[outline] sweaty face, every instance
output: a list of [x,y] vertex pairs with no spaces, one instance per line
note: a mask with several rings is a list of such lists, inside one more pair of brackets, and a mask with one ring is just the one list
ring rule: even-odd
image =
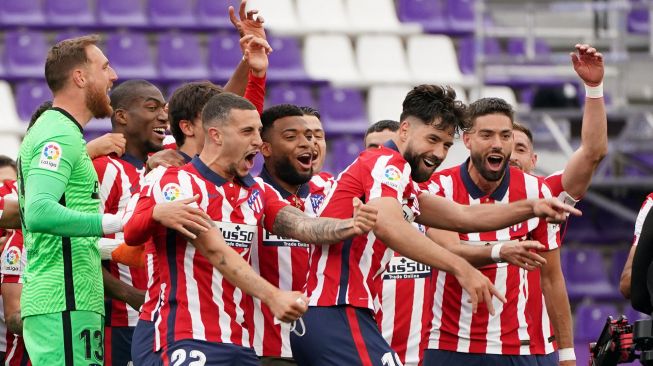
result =
[[470,151],[471,160],[475,168],[485,180],[492,182],[500,180],[503,176],[507,165],[509,161],[513,147],[513,143],[512,122],[509,117],[501,114],[491,114],[475,118],[473,129],[464,135],[465,145]]
[[388,129],[378,132],[372,132],[368,134],[365,138],[365,149],[372,148],[377,148],[382,145],[389,140],[393,138],[396,134],[395,132]]
[[94,45],[90,45],[86,50],[88,61],[85,75],[88,79],[85,92],[85,104],[95,118],[103,118],[110,117],[113,111],[110,105],[110,100],[108,94],[114,82],[117,78],[116,74],[109,64],[108,60],[99,48]]
[[306,122],[308,129],[312,131],[313,139],[313,160],[312,164],[313,170],[313,174],[316,174],[322,171],[326,155],[326,142],[325,133],[323,129],[321,121],[315,116],[311,115],[304,115],[303,118]]
[[532,144],[525,133],[521,131],[513,130],[514,145],[510,159],[510,165],[514,166],[527,173],[531,173],[535,168],[536,159]]
[[419,183],[428,180],[446,157],[449,149],[453,144],[453,139],[454,131],[453,127],[442,129],[432,124],[425,124],[414,117],[408,117],[408,135],[403,156],[411,167],[411,175],[413,180]]
[[246,110],[232,109],[227,122],[221,124],[218,128],[223,134],[223,144],[220,156],[227,162],[227,173],[233,177],[243,177],[247,175],[254,165],[254,158],[259,151],[262,143],[260,132],[262,125],[257,110]]
[[266,157],[266,165],[270,166],[276,173],[277,176],[285,182],[292,185],[299,185],[308,182],[311,178],[313,174],[313,165],[314,147],[312,130],[309,129],[303,117],[293,116],[291,117],[286,117],[276,120],[272,128],[269,132],[268,139],[270,154]]
[[138,143],[146,146],[147,152],[155,152],[162,149],[165,132],[168,127],[168,118],[165,109],[165,102],[161,92],[155,87],[147,87],[142,88],[141,96],[132,103],[127,111],[127,137],[135,139]]

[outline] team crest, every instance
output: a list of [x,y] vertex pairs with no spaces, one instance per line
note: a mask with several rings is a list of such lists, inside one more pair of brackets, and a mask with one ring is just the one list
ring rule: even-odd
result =
[[321,194],[317,194],[319,195],[311,195],[310,197],[311,203],[313,210],[313,212],[317,212],[319,208],[322,204],[325,198],[325,196]]
[[258,189],[254,189],[251,194],[249,198],[247,199],[247,203],[250,209],[256,213],[260,213],[261,212],[263,208],[263,204],[262,200],[260,196],[260,192]]

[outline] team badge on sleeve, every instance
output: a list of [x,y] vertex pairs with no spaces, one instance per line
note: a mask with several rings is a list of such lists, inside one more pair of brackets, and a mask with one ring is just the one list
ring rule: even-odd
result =
[[384,174],[381,183],[394,188],[398,188],[400,184],[400,181],[402,177],[402,173],[397,167],[390,165],[385,168]]
[[20,268],[21,250],[14,246],[9,246],[6,250],[4,255],[2,259],[2,274],[20,274]]
[[44,146],[40,156],[39,166],[42,168],[57,171],[59,166],[62,153],[61,147],[58,143],[54,142],[47,142]]
[[165,201],[170,202],[174,201],[180,198],[181,196],[181,188],[178,184],[172,183],[168,183],[170,184],[165,185],[162,190],[162,194]]

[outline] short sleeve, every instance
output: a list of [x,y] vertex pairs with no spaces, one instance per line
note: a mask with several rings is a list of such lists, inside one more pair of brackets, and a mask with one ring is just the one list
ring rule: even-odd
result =
[[396,199],[401,202],[405,191],[411,182],[411,172],[409,164],[403,160],[400,156],[390,155],[382,155],[374,161],[369,163],[368,169],[361,171],[364,175],[362,179],[365,196],[368,197],[368,201],[376,198],[387,197],[391,197]]
[[6,244],[2,254],[1,263],[2,283],[22,283],[22,276],[27,260],[27,256],[24,250],[22,233],[19,231],[13,231]]
[[649,195],[644,202],[637,216],[635,224],[633,245],[637,245],[642,231],[643,224],[650,211],[653,206],[653,198]]
[[64,129],[63,133],[53,136],[44,137],[43,140],[34,145],[34,149],[30,153],[29,176],[37,174],[44,174],[55,178],[67,184],[70,177],[75,166],[83,155],[87,153],[84,145],[83,140],[77,132]]
[[[532,239],[538,241],[546,247],[545,251],[553,250],[561,246],[560,229],[560,225],[548,223],[545,219],[538,219],[538,224],[533,233]],[[551,198],[552,196],[551,192],[544,180],[540,180],[540,198]]]
[[272,187],[266,184],[267,183],[262,183],[263,190],[264,208],[264,217],[263,224],[266,230],[273,232],[272,228],[277,215],[280,210],[289,205],[289,203],[281,197],[279,193]]

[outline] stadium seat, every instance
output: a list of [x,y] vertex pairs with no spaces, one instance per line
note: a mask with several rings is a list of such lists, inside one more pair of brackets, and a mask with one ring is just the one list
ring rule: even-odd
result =
[[292,104],[300,106],[315,106],[315,103],[311,94],[311,90],[308,86],[287,84],[282,84],[270,87],[267,93],[266,104],[265,102],[266,108],[280,104]]
[[[473,74],[475,71],[475,60],[476,56],[475,47],[475,42],[474,37],[465,37],[460,40],[459,44],[458,61],[461,71],[466,74]],[[501,55],[501,47],[498,40],[493,38],[484,38],[484,55],[489,56],[497,56]]]
[[91,7],[90,0],[45,0],[45,12],[48,23],[54,26],[74,26],[78,27],[83,26],[92,26],[96,24],[95,15]]
[[408,69],[404,49],[400,38],[396,36],[386,35],[363,35],[358,38],[356,51],[358,66],[364,80],[373,83],[382,83],[405,82],[412,79]]
[[187,33],[180,33],[178,34],[164,34],[159,37],[158,46],[158,59],[159,65],[160,79],[168,81],[185,80],[193,80],[208,79],[209,73],[197,34]]
[[360,76],[355,64],[354,53],[351,41],[346,35],[310,35],[305,38],[303,53],[307,74],[314,79],[326,79],[336,84],[351,85],[360,82]]
[[568,293],[571,300],[576,300],[587,297],[598,299],[612,299],[620,297],[615,287],[610,283],[604,263],[600,252],[596,250],[586,249],[568,249],[561,251],[561,264],[564,270]]
[[81,30],[68,30],[56,34],[54,40],[55,43],[61,42],[61,41],[86,35],[89,33]]
[[22,0],[18,1],[0,1],[0,24],[7,26],[13,26],[18,25],[22,26],[41,25],[45,23],[45,15],[44,15],[40,0]]
[[196,9],[198,24],[200,26],[210,28],[217,28],[232,29],[233,26],[229,18],[228,9],[230,5],[234,7],[237,15],[239,8],[239,1],[235,0],[197,0]]
[[[24,130],[24,126],[21,121],[18,115],[14,95],[12,92],[10,84],[6,81],[0,79],[0,110],[2,110],[2,123],[0,123],[0,131],[12,131]],[[5,133],[0,133],[1,136]]]
[[444,0],[398,0],[398,17],[403,22],[419,23],[425,32],[432,33],[442,33],[448,31],[448,24],[446,16],[446,10],[444,6]]
[[247,9],[258,9],[265,19],[265,27],[273,31],[282,33],[286,32],[297,33],[300,28],[298,23],[294,5],[292,0],[276,0],[272,1],[268,0],[249,0],[247,3]]
[[368,118],[371,124],[380,120],[389,119],[394,120],[398,120],[402,111],[402,104],[410,88],[409,86],[396,85],[392,86],[373,86],[369,89],[367,101],[368,111]]
[[216,35],[211,37],[208,44],[209,46],[209,67],[211,80],[228,81],[242,58],[242,54],[239,43],[239,36],[235,34],[230,34],[228,35]]
[[504,86],[484,86],[480,92],[477,90],[473,90],[470,94],[470,102],[474,101],[481,98],[494,97],[503,99],[510,104],[515,108],[519,107],[518,106],[518,102],[516,96],[514,92],[510,87]]
[[630,32],[638,34],[648,34],[650,31],[650,26],[649,11],[642,9],[635,9],[630,12],[627,19],[628,29]]
[[326,86],[319,89],[319,96],[318,109],[320,112],[325,131],[334,133],[357,132],[365,131],[369,125],[366,114],[364,100],[359,90],[334,88]]
[[449,29],[454,32],[463,33],[468,33],[474,30],[474,0],[447,0],[447,10],[449,25]]
[[98,24],[105,26],[117,27],[121,27],[125,26],[130,27],[138,27],[145,26],[148,22],[142,2],[131,0],[97,0],[97,4]]
[[345,10],[343,0],[331,0],[327,1],[319,0],[302,0],[297,2],[297,10],[301,28],[309,32],[319,32],[323,31],[332,32],[337,32],[348,31],[350,26]]
[[269,67],[267,75],[268,80],[272,82],[278,81],[281,82],[301,82],[311,80],[304,70],[301,49],[298,39],[293,37],[268,37],[268,41],[274,51],[270,54],[269,61]]
[[354,161],[363,149],[363,140],[364,130],[360,135],[348,134],[328,137],[328,152],[325,163],[325,170],[335,175],[339,174],[341,172]]
[[175,27],[185,28],[195,26],[197,21],[188,0],[158,0],[154,1],[149,1],[149,23],[151,26],[168,28]]
[[44,78],[44,67],[48,46],[44,33],[31,31],[10,31],[5,33],[5,65],[7,78]]
[[397,33],[400,34],[413,34],[421,32],[421,27],[418,23],[412,24],[402,24],[398,20],[393,0],[345,0],[345,8],[353,31],[362,33],[367,32]]
[[[527,57],[527,41],[523,38],[512,38],[508,40],[507,47],[507,52],[512,56]],[[535,39],[535,56],[539,56],[543,55],[546,56],[550,55],[551,51],[549,45],[542,39]]]
[[577,342],[591,342],[597,340],[605,324],[607,317],[611,316],[616,319],[620,314],[615,306],[610,304],[581,304],[577,306],[574,317],[575,321],[575,326],[574,337]]
[[43,81],[29,81],[25,82],[19,83],[16,86],[16,103],[18,115],[23,122],[28,123],[32,115],[41,103],[48,100],[52,100],[52,94],[46,83]]
[[110,59],[111,65],[117,73],[119,79],[143,78],[152,80],[158,78],[158,72],[155,66],[148,42],[145,35],[141,33],[127,33],[125,34],[112,34],[108,36],[106,47],[107,57]]
[[447,84],[459,84],[463,83],[463,76],[459,68],[457,61],[457,57],[452,40],[448,36],[440,35],[419,35],[409,37],[407,44],[408,64],[414,80],[416,84],[426,83]]

